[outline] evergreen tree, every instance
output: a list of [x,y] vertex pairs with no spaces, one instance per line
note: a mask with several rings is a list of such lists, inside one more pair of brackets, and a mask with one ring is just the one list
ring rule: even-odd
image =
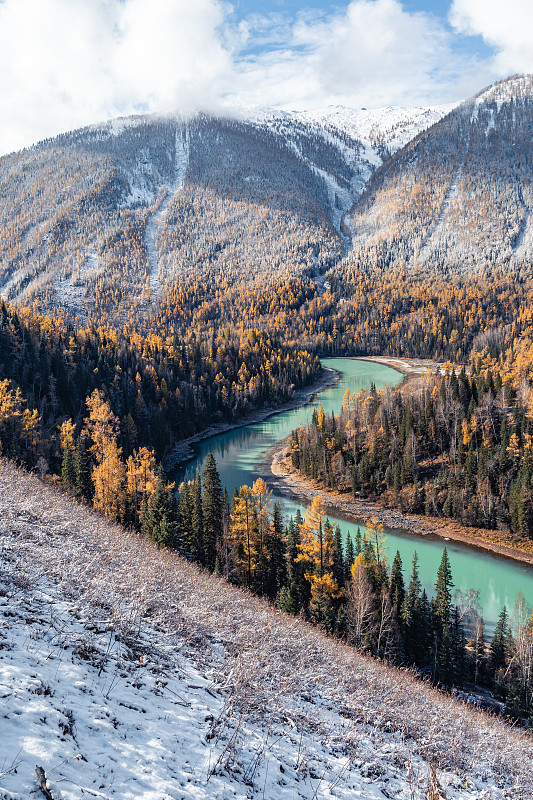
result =
[[397,551],[392,566],[390,581],[390,598],[399,616],[401,611],[405,597],[405,590],[403,574],[403,565],[399,551]]
[[281,511],[279,503],[275,503],[271,522],[267,532],[267,539],[265,548],[267,555],[267,566],[265,580],[265,592],[270,599],[274,600],[281,589],[287,582],[287,570],[286,551],[287,547]]
[[63,449],[62,468],[61,473],[62,481],[62,485],[65,491],[69,492],[76,487],[76,473],[72,451],[71,447],[67,444]]
[[204,531],[204,523],[202,497],[202,488],[201,479],[198,474],[192,483],[191,535],[190,533],[191,548],[191,554],[194,560],[205,566]]
[[81,435],[77,438],[74,456],[74,483],[76,491],[89,502],[92,496],[92,484],[90,476],[89,458],[86,449],[86,441],[85,436]]
[[351,573],[351,568],[354,562],[356,557],[352,538],[350,534],[347,534],[346,547],[344,575],[344,581],[349,580]]
[[505,669],[510,648],[512,638],[507,609],[505,604],[500,613],[492,641],[490,647],[490,669],[492,679],[498,682],[497,677],[499,670]]
[[193,547],[192,524],[193,509],[192,490],[192,483],[189,481],[184,481],[179,488],[178,512],[177,519],[178,528],[177,539],[177,548],[186,556],[193,558]]
[[451,599],[451,590],[454,585],[452,579],[451,569],[446,547],[445,546],[442,556],[437,575],[437,579],[435,585],[436,594],[432,602],[432,611],[442,627],[450,623],[452,606]]
[[213,571],[222,536],[223,516],[223,493],[219,475],[213,454],[209,453],[206,459],[205,466],[202,474],[203,488],[202,498],[203,518],[204,562],[209,569]]
[[401,619],[403,634],[404,655],[407,663],[412,664],[418,661],[417,654],[418,650],[417,646],[419,615],[420,605],[419,607],[421,585],[419,577],[418,566],[418,557],[415,550],[413,557],[411,578],[407,592],[401,611]]
[[288,587],[284,585],[280,591],[277,603],[277,607],[284,612],[295,615],[299,613],[301,605],[295,584],[292,584]]
[[142,517],[141,530],[148,535],[159,545],[170,547],[175,547],[178,528],[176,501],[173,492],[165,487],[163,479],[160,475],[156,488]]
[[335,526],[335,536],[334,540],[335,542],[333,554],[333,576],[339,587],[343,587],[345,580],[345,571],[343,555],[342,536],[339,524]]

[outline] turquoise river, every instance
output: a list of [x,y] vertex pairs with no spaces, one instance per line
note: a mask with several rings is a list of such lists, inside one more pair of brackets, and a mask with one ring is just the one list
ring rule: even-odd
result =
[[[178,484],[184,477],[191,478],[202,469],[208,452],[214,453],[222,481],[231,496],[235,487],[245,484],[251,485],[257,477],[256,467],[263,461],[267,450],[290,434],[292,430],[310,421],[313,409],[321,403],[327,413],[340,411],[343,396],[347,389],[353,392],[369,388],[373,381],[378,389],[399,383],[403,377],[399,372],[379,363],[340,358],[322,360],[323,367],[340,372],[340,381],[319,393],[311,403],[295,409],[278,413],[259,423],[253,423],[209,438],[195,445],[195,457],[180,468],[175,475]],[[512,610],[518,592],[522,593],[528,603],[533,604],[533,567],[490,554],[479,549],[451,541],[395,531],[386,531],[389,564],[398,549],[401,555],[406,582],[408,583],[414,551],[418,553],[421,582],[431,596],[444,545],[448,550],[456,590],[474,589],[478,591],[488,633],[492,630],[503,605]],[[278,499],[286,516],[294,515],[299,506],[305,511],[302,504],[274,495],[274,499]],[[334,524],[338,521],[344,534],[349,531],[354,538],[358,526],[330,514],[329,518]]]

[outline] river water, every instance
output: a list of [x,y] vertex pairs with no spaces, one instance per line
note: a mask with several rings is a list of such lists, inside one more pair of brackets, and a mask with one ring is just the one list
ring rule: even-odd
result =
[[[338,371],[341,376],[339,382],[323,391],[310,403],[302,407],[274,415],[266,420],[233,430],[207,439],[195,445],[195,457],[176,472],[175,477],[178,484],[185,478],[191,479],[197,472],[202,470],[208,453],[214,454],[222,482],[231,498],[234,488],[244,484],[251,485],[257,477],[256,467],[264,458],[266,451],[296,428],[309,422],[314,408],[322,404],[326,413],[339,413],[345,391],[357,392],[361,389],[369,389],[373,381],[377,389],[398,384],[404,376],[383,364],[352,359],[322,359],[323,366]],[[387,560],[391,563],[398,549],[403,562],[405,579],[408,584],[414,551],[418,553],[420,580],[431,596],[444,545],[448,548],[455,588],[465,591],[472,588],[478,591],[487,631],[491,633],[503,604],[512,610],[518,591],[523,594],[527,602],[533,605],[533,567],[487,553],[460,543],[393,531],[386,531]],[[273,495],[282,506],[285,515],[295,514],[299,506],[305,514],[304,505]],[[354,540],[358,525],[329,515],[333,525],[338,521],[344,536],[349,532]]]

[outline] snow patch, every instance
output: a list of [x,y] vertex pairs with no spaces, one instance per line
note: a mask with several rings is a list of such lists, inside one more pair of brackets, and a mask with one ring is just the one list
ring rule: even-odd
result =
[[[52,797],[65,800],[93,797],[126,800],[185,800],[262,797],[271,800],[382,799],[415,800],[442,795],[451,800],[501,800],[528,796],[530,754],[517,733],[463,710],[473,728],[479,724],[475,766],[462,773],[457,766],[463,753],[454,754],[442,769],[435,768],[443,731],[429,728],[426,739],[419,741],[388,717],[393,689],[381,664],[371,679],[364,672],[369,661],[353,662],[348,683],[343,673],[337,681],[335,661],[327,660],[329,687],[322,672],[320,647],[331,647],[331,641],[288,617],[286,636],[301,637],[301,663],[295,662],[293,680],[279,679],[277,663],[286,658],[283,642],[272,640],[272,626],[279,626],[280,614],[263,607],[253,620],[258,641],[239,639],[239,615],[260,602],[221,583],[212,604],[201,605],[200,621],[192,623],[191,610],[214,578],[197,573],[187,578],[188,563],[153,562],[145,544],[123,531],[125,542],[112,538],[119,531],[83,509],[57,507],[57,495],[43,493],[36,504],[27,489],[38,483],[0,462],[0,691],[1,695],[0,794],[10,800],[39,796],[34,767],[43,767]],[[511,750],[518,775],[506,773]],[[509,737],[505,754],[494,755],[505,736]],[[462,725],[453,733],[460,748]],[[191,586],[176,585],[176,573]],[[127,591],[121,575],[136,588]],[[15,481],[8,500],[10,474]],[[338,684],[345,682],[346,691],[338,693]]]
[[184,134],[177,132],[175,139],[175,152],[174,179],[172,183],[163,187],[164,191],[164,196],[158,209],[146,227],[145,234],[145,243],[148,257],[149,273],[148,271],[150,296],[154,300],[159,295],[161,287],[161,277],[159,271],[159,265],[156,238],[158,229],[165,216],[171,202],[183,186],[189,161],[189,147],[186,129]]

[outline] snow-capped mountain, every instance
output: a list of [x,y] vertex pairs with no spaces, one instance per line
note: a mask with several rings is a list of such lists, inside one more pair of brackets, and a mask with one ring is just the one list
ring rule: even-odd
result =
[[282,272],[324,271],[342,257],[346,244],[343,217],[357,199],[374,170],[407,139],[442,117],[447,109],[383,109],[373,112],[331,108],[320,111],[291,113],[264,109],[229,111],[227,117],[140,116],[116,120],[63,135],[0,160],[3,181],[0,193],[0,293],[11,301],[36,302],[45,312],[58,303],[81,316],[102,311],[123,314],[135,307],[139,313],[159,299],[168,283],[189,275],[224,273],[245,281]]
[[[268,108],[259,108],[241,111],[243,118],[255,124],[267,127],[285,140],[299,158],[303,159],[324,181],[327,187],[332,220],[339,233],[343,230],[343,217],[360,195],[374,170],[417,135],[439,121],[454,108],[454,104],[432,107],[387,107],[375,109],[354,109],[341,106],[334,106],[306,111],[281,111]],[[320,137],[336,150],[351,174],[348,185],[339,180],[335,170],[324,168],[323,164],[315,162],[312,155],[302,147],[302,139],[306,137]]]
[[414,139],[373,174],[350,216],[354,250],[348,259],[360,264],[445,269],[454,272],[467,272],[507,265],[516,265],[533,260],[533,170],[529,156],[533,142],[533,76],[514,77],[491,86],[452,110],[446,117]]
[[137,316],[153,311],[171,287],[197,280],[227,283],[245,288],[262,281],[303,275],[318,276],[337,264],[349,269],[351,263],[463,271],[533,261],[533,194],[529,156],[533,109],[532,76],[513,76],[455,107],[360,109],[337,107],[297,112],[268,109],[228,109],[226,116],[141,116],[121,119],[71,132],[0,160],[0,294],[11,301],[34,303],[45,313],[59,305],[84,318],[101,315],[123,319],[134,310]]

